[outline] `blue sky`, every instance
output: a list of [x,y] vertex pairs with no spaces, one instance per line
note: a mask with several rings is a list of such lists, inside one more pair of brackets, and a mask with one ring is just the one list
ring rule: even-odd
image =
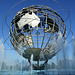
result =
[[[51,7],[55,9],[61,9],[58,7],[60,6],[50,0],[27,0],[18,5],[13,9],[10,11],[14,11],[18,9],[19,10],[20,10],[24,7],[26,7],[32,5],[37,5],[37,4],[41,5],[45,5]],[[1,30],[2,26],[2,22],[4,17],[7,13],[8,11],[12,6],[22,0],[0,0],[0,32]],[[75,0],[56,0],[59,2],[68,10],[70,11],[71,20],[72,30],[74,32],[75,32],[75,28],[74,30],[75,26],[74,23],[75,23],[74,19],[75,21]],[[0,38],[2,38],[2,34],[0,33]],[[54,5],[53,6],[53,4],[54,4]],[[65,17],[65,16],[64,15],[64,17]],[[10,26],[10,25],[9,24],[9,26]],[[74,34],[74,35],[75,35],[75,34]]]
[[[10,11],[10,12],[18,10],[20,10],[25,7],[33,5],[39,5],[37,4],[41,5],[45,5],[50,7],[56,10],[61,9],[62,8],[63,10],[63,8],[56,3],[55,3],[50,0],[27,0],[23,2],[18,5]],[[0,39],[4,38],[3,37],[2,34],[2,32],[1,28],[2,30],[2,25],[3,19],[7,13],[9,9],[13,6],[15,6],[13,5],[17,3],[22,0],[0,0]],[[69,10],[71,18],[71,22],[72,28],[71,28],[74,34],[75,37],[75,0],[56,0],[59,2],[68,10]],[[5,28],[4,26],[4,34],[7,38],[9,34],[8,31],[9,31],[7,27],[6,27],[4,23]],[[64,18],[67,14],[62,13],[62,15]],[[8,19],[8,23],[10,27],[10,23],[9,20],[11,19]],[[68,26],[69,23],[67,20],[68,23],[66,23]],[[72,37],[69,37],[69,41],[71,38]],[[13,16],[12,14],[11,16]],[[14,14],[14,16],[15,16],[15,15]],[[10,18],[11,18],[11,17],[10,16]],[[3,39],[3,41],[4,41],[4,40]],[[8,40],[8,42],[9,42],[9,41]],[[70,44],[70,46],[71,46],[71,45]],[[5,47],[6,47],[6,46],[5,45]],[[71,47],[70,48],[71,50]]]

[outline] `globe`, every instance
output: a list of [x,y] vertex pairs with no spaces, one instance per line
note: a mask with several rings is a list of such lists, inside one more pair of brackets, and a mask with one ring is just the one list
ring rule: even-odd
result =
[[47,63],[49,59],[50,59],[54,56],[61,50],[66,39],[66,27],[63,19],[62,18],[56,11],[49,7],[41,5],[34,5],[24,8],[18,12],[17,13],[14,17],[11,23],[10,30],[10,39],[11,43],[16,51],[30,62],[31,55],[33,54],[34,58],[33,56],[33,60],[38,62],[37,64],[39,65],[39,61],[43,61],[44,60],[45,62],[41,68],[37,66],[37,67],[34,66],[35,69],[39,69],[43,68],[45,63]]

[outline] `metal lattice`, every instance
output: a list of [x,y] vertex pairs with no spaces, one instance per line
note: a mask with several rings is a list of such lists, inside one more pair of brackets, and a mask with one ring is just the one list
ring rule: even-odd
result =
[[[39,57],[40,60],[45,60],[43,59],[40,58],[40,55],[41,51],[44,55],[45,59],[46,60],[50,59],[55,55],[56,55],[57,52],[60,51],[65,41],[66,37],[66,28],[65,24],[63,20],[57,12],[51,8],[46,6],[38,5],[34,5],[26,8],[24,8],[16,14],[17,15],[13,18],[10,28],[10,40],[12,44],[16,51],[20,54],[22,53],[22,54],[25,58],[30,59],[30,55],[33,54],[35,58],[33,59],[36,61],[37,61]],[[22,18],[26,13],[30,13],[28,14],[32,15],[32,12],[39,17],[40,21],[40,22],[37,26],[33,27],[30,25],[26,24],[20,29],[18,26],[18,20],[19,22],[21,18],[22,20]],[[60,32],[62,36],[61,46],[60,43],[58,41],[59,35]],[[36,17],[35,19],[31,20],[33,21],[37,19]],[[27,18],[23,18],[23,19],[27,20]],[[55,38],[55,42],[54,40]]]

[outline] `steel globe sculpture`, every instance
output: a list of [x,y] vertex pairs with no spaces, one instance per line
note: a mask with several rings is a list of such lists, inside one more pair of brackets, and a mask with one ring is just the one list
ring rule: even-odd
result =
[[[45,65],[48,61],[50,59],[58,53],[61,49],[62,48],[64,43],[66,39],[66,27],[64,22],[62,18],[56,11],[49,7],[41,5],[35,5],[28,7],[24,8],[16,14],[11,23],[10,30],[10,40],[15,50],[21,55],[25,58],[28,59],[29,63],[31,63],[30,60],[30,58],[32,53],[34,57],[33,60],[36,61],[37,61],[37,65],[36,67],[33,63],[33,68],[36,70],[37,69],[41,70],[39,69],[44,69]],[[39,66],[39,61],[43,61],[43,60],[45,61],[42,66]]]

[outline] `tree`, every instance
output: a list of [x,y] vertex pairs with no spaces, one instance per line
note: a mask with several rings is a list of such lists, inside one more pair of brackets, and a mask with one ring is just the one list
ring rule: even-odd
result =
[[56,66],[54,62],[53,61],[51,65],[53,70],[54,68],[55,70]]

